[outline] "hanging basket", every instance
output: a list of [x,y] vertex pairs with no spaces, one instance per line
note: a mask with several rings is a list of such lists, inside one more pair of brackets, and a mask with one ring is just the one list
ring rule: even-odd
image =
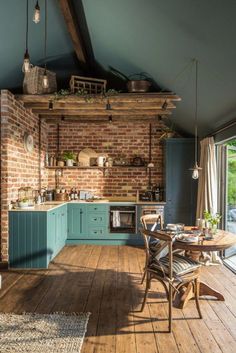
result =
[[56,74],[53,72],[47,70],[47,74],[49,83],[49,87],[46,89],[43,88],[43,78],[45,70],[46,69],[36,66],[35,66],[27,73],[25,73],[25,75],[23,83],[23,93],[26,94],[47,94],[56,92],[57,90]]

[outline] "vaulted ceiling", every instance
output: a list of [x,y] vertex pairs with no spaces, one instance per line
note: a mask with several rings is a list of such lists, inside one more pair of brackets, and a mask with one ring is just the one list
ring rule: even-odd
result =
[[[197,58],[199,62],[199,93],[198,116],[200,135],[204,135],[236,117],[236,64],[235,24],[236,0],[228,0],[224,2],[220,0],[164,0],[98,0],[71,0],[75,8],[87,50],[90,52],[90,57],[94,56],[97,64],[92,73],[101,76],[108,77],[109,65],[128,75],[145,72],[161,87],[175,92],[182,98],[172,116],[173,122],[188,133],[193,133],[195,99],[194,92],[195,78],[193,58]],[[0,0],[0,43],[1,47],[0,64],[0,89],[19,90],[22,85],[23,76],[21,69],[25,43],[25,6],[26,0]],[[48,0],[48,15],[49,19],[48,32],[48,66],[57,73],[60,86],[67,86],[71,74],[82,73],[82,68],[76,57],[71,39],[61,12],[58,0]],[[30,20],[29,29],[29,48],[32,64],[37,65],[43,65],[43,20],[37,26]],[[29,0],[30,8],[30,18],[35,4],[35,0]],[[44,0],[39,0],[40,6],[44,10]]]

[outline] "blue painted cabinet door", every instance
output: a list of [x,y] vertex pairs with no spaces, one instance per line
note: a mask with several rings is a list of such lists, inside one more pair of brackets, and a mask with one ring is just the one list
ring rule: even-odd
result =
[[57,231],[56,233],[57,227],[57,211],[56,213],[54,209],[53,211],[48,212],[47,221],[48,225],[47,230],[47,237],[49,252],[50,252],[49,255],[50,260],[56,255],[57,251],[56,247],[57,239]]
[[68,220],[68,239],[80,239],[82,235],[83,236],[86,235],[87,226],[86,211],[86,205],[70,204],[69,203],[67,212]]
[[166,194],[165,223],[175,223],[180,222],[189,225],[195,224],[196,203],[197,181],[192,179],[190,168],[192,168],[194,163],[194,139],[184,138],[176,139],[167,139],[165,143],[165,160]]

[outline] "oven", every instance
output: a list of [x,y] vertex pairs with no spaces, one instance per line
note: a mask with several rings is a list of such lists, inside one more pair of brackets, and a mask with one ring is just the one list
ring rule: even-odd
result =
[[130,206],[110,206],[110,233],[132,233],[136,234],[137,232],[137,207],[132,205]]

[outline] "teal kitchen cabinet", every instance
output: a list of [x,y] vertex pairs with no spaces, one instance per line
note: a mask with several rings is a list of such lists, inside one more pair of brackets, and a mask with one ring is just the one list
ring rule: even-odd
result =
[[108,205],[100,204],[93,204],[89,205],[88,203],[87,208],[87,214],[86,218],[87,222],[87,234],[86,238],[99,239],[106,239],[108,238],[109,228],[109,209]]
[[106,237],[108,233],[108,214],[109,210],[107,205],[87,204],[68,204],[68,210],[67,214],[68,218],[68,233],[67,238],[68,240],[85,239],[91,238],[92,239],[98,239]]
[[196,205],[197,185],[197,180],[192,180],[190,168],[192,168],[194,163],[194,139],[186,138],[173,138],[165,140],[165,166],[166,188],[165,223],[175,223],[180,222],[189,225],[195,224]]
[[68,230],[67,239],[79,239],[87,234],[87,208],[85,204],[68,204],[67,214],[68,226]]
[[53,254],[53,249],[47,240],[47,212],[15,211],[11,211],[9,214],[9,266],[15,268],[47,268],[49,262],[52,258]]
[[67,233],[67,205],[64,205],[47,212],[45,211],[9,211],[9,265],[13,268],[47,268],[50,261],[55,257],[65,244]]
[[62,248],[65,244],[65,242],[67,238],[67,205],[63,205],[63,206],[56,208],[53,210],[48,212],[47,215],[47,236],[49,246],[50,244],[50,249],[52,249],[52,257],[56,256],[57,254]]

